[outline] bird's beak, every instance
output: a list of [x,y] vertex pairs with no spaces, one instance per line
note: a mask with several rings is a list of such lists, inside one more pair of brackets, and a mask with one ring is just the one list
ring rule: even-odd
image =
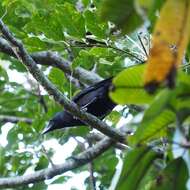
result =
[[50,121],[47,126],[46,126],[42,132],[42,136],[43,135],[47,133],[52,130],[52,123]]

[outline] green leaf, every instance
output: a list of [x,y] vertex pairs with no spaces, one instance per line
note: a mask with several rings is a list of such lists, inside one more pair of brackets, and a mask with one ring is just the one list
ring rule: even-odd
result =
[[29,187],[24,187],[23,190],[25,189],[36,190],[46,190],[47,188],[47,184],[46,186],[45,182],[38,182],[40,183],[35,183],[32,187],[28,188]]
[[42,155],[39,160],[39,163],[38,161],[36,168],[35,166],[35,171],[43,169],[47,167],[49,163],[47,158],[43,155]]
[[[111,181],[116,171],[116,167],[118,163],[118,159],[115,154],[115,151],[113,149],[109,149],[109,150],[102,154],[101,156],[94,160],[94,169],[99,175],[96,179],[101,181],[102,188],[104,186],[106,186],[105,190],[106,188],[107,190],[110,185]],[[101,187],[100,188],[101,190]]]
[[128,189],[131,190],[135,190],[139,188],[140,183],[146,174],[153,161],[159,156],[157,153],[151,150],[147,147],[139,147],[132,150],[127,153],[124,159],[124,163],[121,175],[119,181],[117,185],[116,190],[124,190]]
[[[57,40],[63,40],[64,38],[64,36],[62,28],[60,23],[58,19],[60,15],[59,16],[59,11],[57,14],[54,12],[47,11],[41,12],[39,10],[39,13],[34,15],[32,18],[31,22],[28,22],[24,28],[24,29],[27,33],[31,33],[36,35],[40,35],[43,33],[47,38]],[[37,25],[38,27],[35,26]]]
[[32,124],[33,130],[34,128],[36,132],[38,132],[42,130],[43,129],[45,125],[45,121],[47,121],[47,118],[43,115],[41,114],[43,113],[35,113],[35,116],[33,121]]
[[163,112],[165,108],[169,106],[170,102],[173,98],[175,95],[175,91],[167,89],[163,90],[154,98],[154,100],[149,107],[145,112],[143,119],[143,122],[147,122],[147,121],[151,120],[156,117],[160,114],[161,114],[162,110]]
[[14,70],[14,69],[18,71],[19,72],[26,72],[27,71],[25,66],[21,63],[19,63],[21,62],[15,59],[13,60],[12,58],[11,63],[12,64],[8,67],[12,70]]
[[89,0],[82,0],[82,2],[85,7],[89,5],[91,1]]
[[180,71],[179,70],[178,75],[177,81],[179,84],[182,83],[186,84],[190,86],[190,75],[182,71]]
[[31,15],[32,7],[31,9],[32,3],[25,3],[27,2],[23,0],[19,0],[20,1],[9,1],[5,2],[5,0],[2,4],[5,9],[3,15],[6,11],[6,14],[4,18],[3,17],[4,22],[8,24],[11,29],[11,31],[20,36],[25,35],[23,32],[23,29],[25,25],[31,19]]
[[112,62],[110,61],[114,61],[114,59],[117,55],[117,53],[113,51],[114,50],[110,48],[96,47],[92,47],[94,48],[90,49],[89,54],[95,56],[93,57],[101,58],[105,58],[109,61]]
[[[3,88],[5,84],[9,81],[9,78],[7,72],[1,67],[1,65],[0,65],[0,90],[1,90],[1,88]],[[1,64],[1,63],[0,63]]]
[[95,59],[96,60],[94,56],[89,53],[89,52],[85,50],[81,50],[79,54],[74,60],[72,64],[72,68],[73,66],[74,68],[78,66],[81,66],[85,68],[86,69],[91,69],[95,63]]
[[137,65],[139,66],[130,67],[126,69],[117,75],[113,80],[113,85],[114,85],[113,89],[110,93],[110,95],[113,100],[114,101],[119,104],[149,104],[153,99],[155,95],[151,95],[147,93],[144,89],[143,78],[144,69],[144,65]]
[[6,161],[5,156],[5,150],[0,144],[0,174],[2,177],[5,171],[4,169]]
[[18,143],[18,139],[16,131],[17,131],[16,126],[15,126],[10,130],[9,131],[7,137],[8,143],[7,148],[13,148],[11,149],[16,148],[18,147],[17,141]]
[[168,125],[174,123],[176,117],[175,113],[169,110],[166,109],[162,111],[158,116],[148,120],[142,121],[140,125],[134,135],[129,137],[128,140],[132,145],[140,144],[158,138],[166,136],[167,132],[167,129]]
[[105,31],[106,29],[105,24],[100,24],[99,19],[98,21],[98,16],[94,13],[96,12],[92,12],[88,10],[87,11],[86,10],[84,14],[85,18],[85,22],[87,30],[93,34],[97,37],[99,38],[103,38],[107,37],[105,35],[106,32]]
[[60,17],[58,18],[62,26],[64,31],[68,33],[70,35],[80,39],[81,38],[85,37],[85,22],[83,16],[77,11],[73,5],[69,3],[66,3],[62,6],[57,7],[60,13]]
[[52,68],[48,76],[49,79],[63,92],[65,91],[65,78],[64,73],[60,70],[56,68]]
[[119,121],[121,117],[121,114],[120,113],[116,111],[112,111],[107,117],[112,123],[116,125]]
[[172,104],[173,108],[176,110],[178,117],[178,118],[181,124],[189,115],[190,111],[190,98],[189,100],[190,94],[190,77],[187,73],[183,72],[180,71],[178,74],[177,82],[175,91],[176,97],[177,98],[173,99]]
[[52,182],[51,184],[63,184],[64,182],[68,182],[66,181],[72,177],[69,176],[62,176]]
[[6,70],[2,68],[0,64],[0,81],[8,81],[9,79],[7,72],[5,71]]
[[27,37],[29,38],[25,38],[23,41],[26,46],[27,44],[28,49],[27,47],[28,51],[33,52],[40,51],[44,50],[43,51],[51,49],[51,46],[53,45],[51,45],[43,39],[43,40],[37,37]]
[[188,169],[185,162],[184,162],[183,158],[180,157],[170,162],[166,167],[158,176],[154,183],[152,185],[151,190],[185,190],[187,189],[186,185],[188,178]]
[[119,1],[111,0],[104,0],[102,4],[101,16],[103,20],[105,20],[113,22],[117,26],[120,28],[121,28],[124,33],[128,33],[132,32],[138,27],[142,24],[143,20],[142,19],[137,13],[134,6],[134,1],[130,0],[117,0]]
[[76,127],[70,128],[68,131],[64,132],[68,134],[68,137],[73,136],[77,136],[86,137],[84,136],[88,135],[89,131],[89,128],[85,126],[79,126],[81,127]]

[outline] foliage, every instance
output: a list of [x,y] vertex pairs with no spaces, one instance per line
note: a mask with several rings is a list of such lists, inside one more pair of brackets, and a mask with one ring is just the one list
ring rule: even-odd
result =
[[[161,190],[170,189],[187,189],[186,184],[189,178],[188,173],[190,161],[185,157],[189,156],[189,141],[190,85],[189,67],[190,53],[190,45],[186,50],[186,56],[183,55],[188,42],[189,34],[188,28],[189,24],[189,1],[155,0],[106,0],[102,1],[98,0],[11,0],[0,0],[0,16],[17,38],[21,39],[24,45],[30,53],[45,51],[55,51],[72,63],[72,69],[79,67],[89,70],[96,68],[95,72],[104,78],[114,76],[113,85],[110,91],[110,97],[117,103],[122,105],[122,109],[115,109],[105,120],[117,127],[119,122],[124,119],[133,118],[125,127],[134,133],[126,138],[130,149],[125,151],[116,151],[114,147],[93,161],[97,189],[107,189],[114,184],[114,179],[119,178],[115,189],[119,190],[126,189],[138,189],[142,190],[157,189]],[[13,57],[6,55],[1,51],[0,56],[0,116],[11,116],[28,118],[33,120],[32,125],[21,121],[15,124],[0,122],[0,177],[19,176],[31,171],[36,171],[48,167],[50,160],[54,161],[57,150],[52,146],[45,146],[50,142],[56,142],[59,149],[67,154],[68,149],[63,149],[71,139],[77,144],[68,156],[72,156],[82,151],[81,143],[86,145],[89,128],[84,126],[76,128],[67,129],[63,131],[56,131],[43,137],[41,133],[47,122],[55,113],[63,109],[29,76],[25,67]],[[49,79],[69,98],[79,90],[68,80],[68,76],[59,69],[54,67],[40,66]],[[148,83],[155,79],[152,75],[163,78],[159,82],[164,80],[175,61],[181,63],[182,57],[184,64],[178,68],[175,86],[168,90],[162,82],[155,93],[149,94],[144,87],[144,81]],[[153,59],[148,70],[144,63],[149,53],[150,36],[153,32],[153,47],[164,49],[161,40],[165,39],[164,46],[170,52],[172,45],[183,44],[175,49],[180,58],[175,58],[176,54],[172,54],[170,63],[164,62],[167,55],[165,50],[162,56],[159,52]],[[52,184],[66,184],[72,177],[64,174],[55,178],[50,182],[42,182],[32,185],[25,185],[16,189],[46,190]],[[173,6],[178,7],[175,3],[188,5],[181,8],[179,14],[173,13]],[[90,174],[85,180],[84,185],[86,189],[91,189]],[[87,166],[74,170],[75,175],[89,170]],[[155,38],[155,34],[159,31],[167,33],[167,37],[163,36]],[[178,149],[185,153],[177,156],[173,143],[176,144]],[[174,35],[170,33],[177,28],[182,33]],[[166,66],[158,70],[161,61]],[[117,167],[122,168],[120,179]],[[188,21],[182,23],[185,14]],[[177,131],[180,131],[181,137],[177,138]],[[167,24],[170,17],[172,18],[172,23]],[[161,19],[157,22],[161,10]],[[123,166],[119,164],[122,159]],[[171,6],[166,6],[166,1]],[[169,18],[165,17],[166,12]]]

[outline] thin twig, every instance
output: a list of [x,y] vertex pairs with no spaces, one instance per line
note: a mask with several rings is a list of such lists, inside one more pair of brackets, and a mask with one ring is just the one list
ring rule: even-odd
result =
[[148,59],[148,54],[146,49],[144,45],[140,36],[138,34],[137,36],[140,42],[146,56]]
[[[88,165],[89,169],[90,177],[91,188],[92,190],[96,190],[96,180],[94,176],[94,165],[92,160],[91,163],[90,161]],[[92,147],[92,143],[89,141],[88,140],[89,147]]]
[[41,104],[43,108],[45,113],[49,112],[48,111],[48,108],[44,99],[43,95],[41,95],[41,92],[39,84],[38,83],[37,88],[39,100],[40,105]]
[[190,149],[190,142],[182,143],[171,140],[168,140],[167,138],[167,143],[178,145],[179,147],[187,149]]
[[91,188],[92,190],[96,190],[96,180],[94,176],[94,165],[92,160],[88,165],[89,166],[90,178]]
[[128,51],[109,45],[97,44],[85,44],[84,42],[84,45],[71,45],[71,47],[80,48],[96,47],[106,48],[110,48],[125,54],[135,59],[140,62],[142,62],[144,61],[139,58],[139,57],[132,53]]

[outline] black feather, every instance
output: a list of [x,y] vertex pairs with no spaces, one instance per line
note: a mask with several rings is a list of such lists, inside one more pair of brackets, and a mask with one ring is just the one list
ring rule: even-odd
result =
[[[101,119],[102,119],[112,111],[112,110],[116,105],[109,97],[108,92],[109,94],[109,89],[112,83],[112,77],[107,79],[106,79],[86,88],[80,92],[75,96],[74,96],[72,100],[82,109],[83,109],[89,113],[90,113]],[[85,125],[83,122],[78,119],[74,118],[70,113],[65,110],[55,114],[55,115],[49,122],[48,126],[44,129],[43,134],[56,129],[61,129],[61,128]]]

